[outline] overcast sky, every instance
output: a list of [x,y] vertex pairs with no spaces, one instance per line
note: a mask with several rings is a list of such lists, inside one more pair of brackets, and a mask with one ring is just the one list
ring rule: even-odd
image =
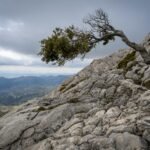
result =
[[55,27],[65,27],[73,24],[82,28],[84,25],[81,20],[90,13],[93,13],[96,9],[101,8],[107,13],[111,22],[116,28],[124,30],[128,37],[133,41],[139,42],[143,40],[144,36],[149,32],[150,20],[150,0],[0,0],[0,76],[17,74],[25,75],[30,74],[37,74],[37,75],[50,73],[53,74],[66,74],[75,73],[80,70],[85,66],[89,64],[93,59],[102,57],[107,55],[121,48],[127,47],[119,40],[104,47],[100,45],[94,50],[87,54],[86,58],[82,61],[78,58],[71,62],[68,62],[64,67],[58,68],[57,66],[47,65],[43,63],[37,55],[40,49],[40,40],[50,35]]

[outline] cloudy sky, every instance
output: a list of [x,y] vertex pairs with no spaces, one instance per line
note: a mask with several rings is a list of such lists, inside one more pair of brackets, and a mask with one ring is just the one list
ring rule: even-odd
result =
[[17,74],[20,75],[29,75],[33,74],[37,75],[46,74],[70,74],[77,72],[87,65],[94,59],[98,58],[103,57],[121,48],[127,47],[119,40],[104,47],[100,45],[95,49],[88,54],[83,61],[78,58],[73,61],[66,63],[66,65],[62,67],[52,66],[51,64],[47,64],[43,63],[38,55],[37,55],[40,50],[40,40],[50,35],[55,27],[65,27],[69,25],[73,24],[82,28],[83,26],[82,19],[90,13],[93,13],[95,9],[101,8],[109,14],[109,19],[114,26],[119,29],[122,29],[132,41],[140,42],[148,32],[150,32],[149,28],[150,22],[150,0],[0,0],[0,76],[12,76]]

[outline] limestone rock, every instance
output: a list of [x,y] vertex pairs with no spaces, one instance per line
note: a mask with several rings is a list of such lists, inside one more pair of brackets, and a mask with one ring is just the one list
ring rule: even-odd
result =
[[134,149],[139,150],[146,149],[147,147],[146,142],[139,137],[135,135],[133,135],[127,132],[126,132],[122,134],[114,134],[113,137],[115,141],[116,149],[119,150],[117,149],[126,150],[136,150]]
[[10,111],[5,111],[6,113],[0,116],[0,150],[150,150],[150,91],[148,86],[150,74],[150,66],[137,59],[136,61],[128,63],[129,70],[116,69],[119,62],[130,50],[128,50],[122,50],[102,59],[94,60],[92,63],[77,74],[66,81],[47,95],[35,101],[31,101],[16,107]]
[[106,117],[110,118],[117,117],[119,116],[121,112],[119,108],[117,107],[111,107],[106,113]]
[[143,42],[144,47],[146,48],[149,53],[150,53],[150,32],[145,38]]

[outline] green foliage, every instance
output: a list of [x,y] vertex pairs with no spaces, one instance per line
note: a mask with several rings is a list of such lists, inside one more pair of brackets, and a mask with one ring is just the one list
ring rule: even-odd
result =
[[123,69],[126,70],[127,66],[128,63],[135,60],[136,56],[136,52],[135,51],[131,51],[133,52],[127,54],[118,64],[117,68],[119,69]]
[[91,41],[91,36],[88,32],[84,32],[79,30],[73,26],[71,26],[65,29],[57,28],[54,29],[52,36],[42,40],[41,43],[41,52],[38,54],[42,55],[42,60],[46,62],[47,63],[51,61],[52,62],[54,62],[54,64],[63,65],[67,60],[71,60],[78,56],[78,55],[82,55],[83,56],[95,46]]
[[103,45],[107,45],[109,42],[113,40],[114,42],[115,38],[113,35],[108,35],[110,36],[105,36],[104,40],[103,41]]
[[[41,50],[39,54],[42,56],[42,60],[46,62],[46,63],[53,62],[53,64],[64,65],[65,62],[73,59],[77,57],[78,56],[82,56],[82,59],[85,55],[85,54],[91,50],[96,46],[96,44],[101,42],[104,44],[102,45],[107,45],[110,41],[114,41],[116,37],[120,37],[122,40],[124,42],[129,46],[136,50],[138,46],[137,44],[130,42],[126,36],[123,32],[124,31],[116,30],[110,23],[107,14],[101,9],[97,9],[99,10],[96,10],[95,14],[90,15],[84,20],[83,20],[86,25],[88,25],[88,31],[86,30],[78,30],[80,29],[73,27],[75,26],[70,26],[67,28],[63,29],[59,28],[55,28],[51,36],[46,38],[41,41]],[[126,67],[128,61],[130,61],[130,58],[126,58],[128,59],[119,63],[118,68]]]

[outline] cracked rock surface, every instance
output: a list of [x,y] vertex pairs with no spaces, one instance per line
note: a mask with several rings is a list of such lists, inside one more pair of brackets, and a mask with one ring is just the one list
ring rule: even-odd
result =
[[[0,150],[150,150],[150,92],[149,88],[150,71],[150,67],[142,62],[138,57],[130,68],[129,70],[117,69],[117,64],[130,50],[122,50],[102,59],[95,60],[88,66],[76,75],[66,81],[50,93],[41,99],[28,102],[17,107],[0,118]],[[137,78],[139,82],[137,84]]]

